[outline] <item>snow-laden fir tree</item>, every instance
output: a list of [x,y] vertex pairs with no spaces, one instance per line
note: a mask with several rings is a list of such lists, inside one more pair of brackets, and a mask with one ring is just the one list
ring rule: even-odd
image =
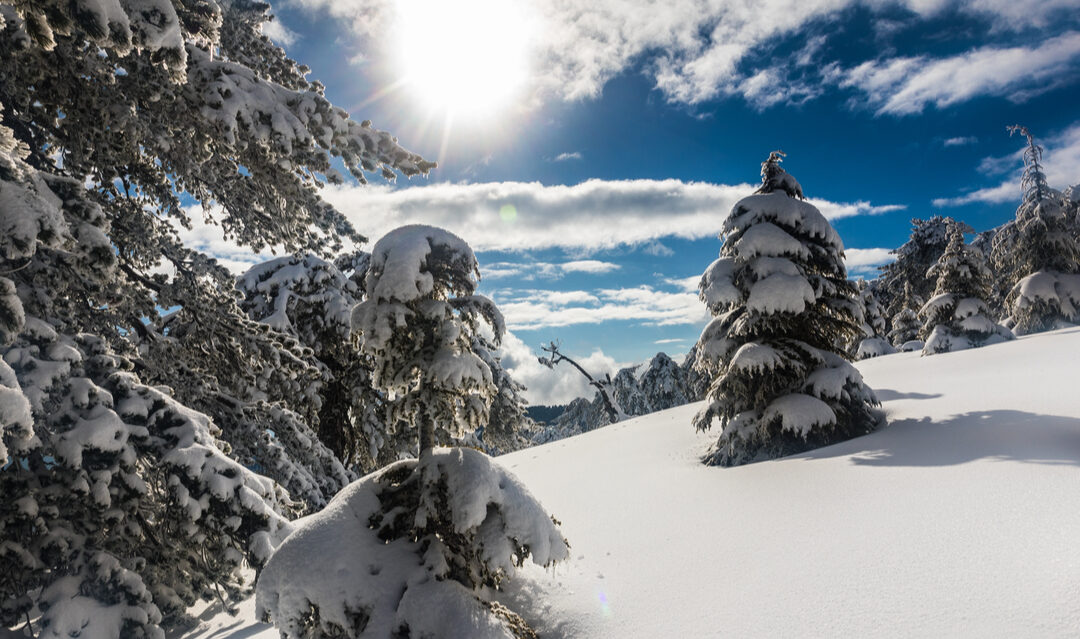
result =
[[472,350],[482,321],[489,323],[497,343],[504,331],[502,317],[491,301],[475,293],[479,271],[473,252],[463,240],[441,229],[416,225],[394,230],[375,244],[365,279],[365,300],[353,310],[354,328],[362,333],[361,351],[373,359],[373,383],[389,398],[388,413],[397,430],[391,434],[418,443],[419,458],[397,462],[348,486],[322,511],[304,520],[270,559],[257,585],[258,615],[275,624],[288,639],[335,637],[536,637],[521,617],[492,600],[492,594],[526,558],[545,567],[568,557],[568,547],[555,522],[517,480],[480,451],[467,448],[435,448],[437,440],[460,436],[482,424],[496,390],[488,363]]
[[1005,294],[1006,312],[1010,315],[1012,327],[1019,335],[1049,330],[1080,321],[1080,239],[1077,234],[1076,209],[1071,200],[1048,185],[1041,163],[1042,151],[1026,127],[1014,126],[1008,130],[1021,133],[1027,140],[1024,156],[1025,167],[1022,179],[1023,197],[1014,219],[1000,228],[993,238],[991,260],[998,274],[1001,289]]
[[[324,99],[322,86],[260,33],[269,8],[262,3],[170,0],[136,2],[27,0],[0,4],[0,360],[0,575],[0,624],[48,636],[159,637],[199,599],[231,600],[246,588],[239,568],[266,560],[285,515],[323,501],[347,480],[333,454],[318,445],[306,421],[319,371],[301,344],[243,316],[230,277],[217,263],[183,246],[173,224],[187,225],[193,211],[220,225],[227,237],[251,248],[280,246],[287,250],[336,250],[342,238],[361,239],[340,214],[318,197],[317,186],[342,179],[330,166],[333,157],[362,182],[365,172],[419,174],[433,166],[400,147],[392,136],[356,121]],[[245,466],[271,474],[296,492],[294,502],[276,483]]]
[[[934,216],[928,219],[911,219],[912,230],[908,241],[892,252],[896,257],[895,261],[881,268],[882,273],[875,281],[875,289],[880,302],[885,306],[885,316],[890,319],[905,308],[905,289],[909,286],[915,298],[926,300],[933,294],[936,282],[925,274],[944,252],[948,243],[948,228],[957,221],[949,217]],[[969,234],[974,230],[964,224],[962,230]]]
[[800,198],[802,191],[795,179],[780,167],[782,154],[774,151],[762,166],[763,183],[757,193],[737,202],[723,226],[724,242],[719,258],[702,275],[699,294],[715,317],[699,338],[699,365],[713,377],[705,407],[694,417],[694,427],[705,431],[718,418],[723,431],[705,461],[710,464],[735,465],[799,452],[870,432],[880,420],[876,397],[845,357],[842,349],[860,333],[861,310],[855,286],[846,277],[841,239],[817,209]]
[[320,440],[346,465],[366,474],[398,458],[398,453],[385,447],[384,398],[372,387],[370,358],[361,353],[359,333],[352,329],[352,310],[363,298],[361,287],[370,257],[366,252],[358,251],[330,262],[313,255],[283,257],[255,265],[237,280],[237,288],[242,294],[241,307],[250,317],[293,339],[310,350],[319,371],[319,383],[312,385],[313,401],[319,406],[309,418]]
[[872,289],[865,280],[858,280],[857,285],[863,312],[862,332],[855,351],[855,358],[859,360],[894,353],[895,349],[885,337],[886,321],[883,308],[876,298]]
[[419,454],[434,447],[440,440],[446,442],[484,425],[492,396],[496,393],[489,366],[472,349],[473,342],[481,335],[479,321],[485,321],[494,332],[496,343],[501,340],[504,328],[502,316],[491,300],[475,293],[479,270],[472,249],[460,238],[442,229],[412,224],[390,232],[376,243],[365,279],[365,299],[353,312],[354,327],[362,334],[361,351],[373,359],[373,385],[391,398],[387,417],[391,433],[418,443]]
[[948,245],[945,252],[927,274],[937,282],[934,296],[919,310],[924,322],[921,334],[925,341],[923,355],[961,350],[1000,342],[1013,338],[1012,332],[990,320],[986,299],[992,291],[992,276],[986,258],[978,249],[965,245],[962,225],[954,224],[950,229]]
[[922,324],[918,317],[917,309],[921,309],[923,301],[915,295],[910,284],[906,284],[901,304],[902,310],[892,317],[892,329],[887,336],[895,348],[904,352],[917,350],[921,350],[924,344],[919,338]]

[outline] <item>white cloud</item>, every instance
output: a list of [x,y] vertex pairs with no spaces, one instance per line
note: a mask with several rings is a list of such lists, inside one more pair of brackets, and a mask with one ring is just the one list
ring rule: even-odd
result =
[[943,146],[947,147],[964,146],[976,143],[979,139],[974,136],[963,136],[959,137],[955,137],[946,139],[943,142]]
[[665,339],[655,340],[653,344],[661,345],[665,344],[678,343],[683,343],[689,341],[688,339],[684,338],[671,338],[669,339]]
[[519,331],[618,321],[630,321],[653,325],[689,325],[703,323],[708,319],[707,311],[695,292],[662,290],[646,285],[636,287],[601,289],[590,291],[556,291],[535,289],[519,290],[498,290],[492,293],[510,328]]
[[661,257],[668,257],[672,256],[676,253],[670,248],[658,241],[653,241],[646,245],[642,250],[645,254]]
[[1037,94],[1059,86],[1061,82],[1075,80],[1077,62],[1080,57],[1080,32],[1071,31],[1030,46],[999,47],[987,46],[955,56],[935,59],[927,56],[893,58],[865,62],[851,69],[837,72],[840,86],[856,88],[864,92],[879,114],[908,115],[920,113],[928,106],[945,107],[979,96],[1002,96],[1021,102]]
[[561,266],[564,271],[569,272],[579,272],[595,274],[607,273],[621,268],[620,265],[614,263],[595,260],[579,260],[563,263]]
[[298,34],[284,26],[278,19],[275,19],[262,23],[261,27],[262,33],[268,37],[274,42],[283,46],[289,46],[295,43],[298,38]]
[[[240,275],[256,264],[284,254],[283,247],[276,247],[257,253],[246,247],[239,246],[234,242],[225,238],[221,227],[215,224],[207,223],[202,207],[196,206],[185,209],[191,221],[191,229],[185,229],[174,221],[172,222],[182,242],[187,248],[201,252],[214,258],[223,266],[236,275]],[[165,270],[169,270],[169,266],[164,266]]]
[[[568,403],[578,397],[592,397],[594,391],[583,376],[571,367],[564,364],[551,369],[539,363],[540,343],[531,348],[509,330],[504,337],[500,350],[503,365],[513,378],[528,388],[523,394],[532,405],[559,405]],[[617,362],[597,348],[590,354],[583,356],[573,353],[567,353],[593,376],[613,375],[626,364]]]
[[[733,205],[757,187],[749,184],[721,185],[673,180],[591,180],[571,186],[518,182],[463,184],[438,183],[395,190],[383,185],[327,187],[322,193],[326,199],[349,218],[360,232],[375,240],[399,225],[419,223],[442,227],[464,238],[476,250],[520,251],[560,247],[588,251],[626,245],[647,244],[665,237],[692,239],[716,236]],[[831,220],[858,215],[875,215],[905,208],[899,205],[876,206],[866,202],[840,203],[810,198],[810,202]],[[506,222],[499,214],[501,206],[514,205],[517,216]]]
[[[597,97],[609,79],[634,68],[649,76],[670,101],[690,104],[738,94],[760,108],[779,102],[799,102],[814,98],[823,91],[814,74],[837,61],[827,59],[826,39],[807,27],[840,17],[855,5],[911,12],[900,21],[875,16],[872,25],[881,35],[898,25],[907,25],[954,10],[990,21],[989,38],[1068,24],[1060,18],[1076,10],[1075,0],[905,0],[864,3],[857,0],[760,0],[756,2],[730,2],[722,0],[670,0],[658,4],[635,0],[523,0],[515,5],[528,16],[529,58],[533,65],[528,80],[535,101],[550,98],[573,100]],[[872,82],[888,79],[880,88],[907,89],[907,95],[883,112],[897,114],[901,104],[949,104],[985,91],[1000,91],[992,77],[998,67],[976,68],[966,64],[962,77],[946,73],[956,86],[942,85],[926,73],[945,74],[950,62],[908,57],[897,61],[872,62]],[[291,0],[294,6],[323,11],[350,23],[371,55],[392,58],[396,3],[392,0]],[[806,34],[806,45],[785,56],[756,56],[791,34]],[[971,60],[991,64],[1004,62],[1003,76],[1015,76],[1013,60],[989,57]],[[1039,57],[1040,47],[1033,47],[1033,72],[1046,67]],[[906,83],[902,68],[919,76]],[[400,76],[386,62],[388,78]],[[924,87],[920,79],[935,80]]]
[[508,277],[517,277],[524,280],[543,279],[559,279],[569,273],[605,274],[620,269],[621,265],[615,263],[596,260],[577,260],[560,263],[540,262],[497,262],[486,265],[481,264],[481,274],[485,280],[498,279]]
[[559,162],[574,160],[583,160],[583,155],[579,152],[565,152],[556,156],[552,161]]
[[[1021,196],[1020,177],[1023,165],[1022,148],[1007,156],[984,158],[979,167],[985,173],[998,174],[1007,172],[1011,174],[997,185],[978,189],[960,196],[936,198],[931,203],[936,207],[952,207],[975,203],[998,204],[1008,202],[1019,203]],[[1058,135],[1052,137],[1045,142],[1042,164],[1049,183],[1054,188],[1062,189],[1080,182],[1080,122],[1077,122]],[[1019,147],[1026,143],[1020,137],[1016,142]]]
[[895,260],[895,255],[891,254],[891,249],[885,248],[872,248],[866,249],[850,248],[845,250],[845,262],[849,275],[860,275],[876,274],[878,267],[890,263]]

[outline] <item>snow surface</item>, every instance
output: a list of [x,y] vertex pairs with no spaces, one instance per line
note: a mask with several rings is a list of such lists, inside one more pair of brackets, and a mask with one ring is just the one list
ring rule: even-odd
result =
[[[668,410],[499,458],[558,519],[570,543],[572,558],[553,572],[530,566],[512,582],[503,599],[546,637],[891,636],[1074,636],[1080,626],[1080,508],[1080,394],[1075,393],[1076,359],[1067,355],[1080,353],[1080,329],[1073,328],[925,359],[916,352],[877,357],[856,365],[883,403],[890,425],[870,435],[790,458],[732,468],[704,467],[697,462],[718,433],[697,434],[689,425],[698,403]],[[240,618],[210,615],[196,639],[277,639],[273,628],[253,623],[253,602],[248,602]]]

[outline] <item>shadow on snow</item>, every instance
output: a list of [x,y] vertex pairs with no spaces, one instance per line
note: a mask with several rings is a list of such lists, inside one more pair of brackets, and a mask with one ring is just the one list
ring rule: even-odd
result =
[[961,464],[983,459],[1026,462],[1042,464],[1080,466],[1080,419],[1066,416],[1043,415],[1013,410],[993,410],[965,413],[937,423],[929,418],[899,420],[888,424],[877,432],[845,442],[800,454],[795,458],[820,459],[850,456],[853,464],[868,466],[944,466]]

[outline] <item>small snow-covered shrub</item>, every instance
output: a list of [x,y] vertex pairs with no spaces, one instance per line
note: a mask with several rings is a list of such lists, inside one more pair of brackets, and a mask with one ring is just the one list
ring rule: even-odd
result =
[[862,340],[859,344],[856,354],[856,359],[861,360],[874,357],[896,353],[897,351],[889,342],[880,337],[871,337]]
[[515,638],[535,636],[522,619],[491,598],[513,571],[528,559],[545,567],[568,558],[568,547],[555,522],[517,479],[479,451],[461,448],[428,450],[420,459],[397,462],[348,486],[321,512],[301,520],[268,562],[257,583],[257,615],[275,624],[286,639],[337,637],[426,637]]
[[723,430],[706,463],[733,465],[799,452],[870,432],[880,420],[876,397],[844,356],[846,349],[861,332],[862,305],[854,284],[846,278],[841,238],[816,208],[800,199],[803,192],[796,181],[779,167],[781,155],[774,152],[762,167],[763,184],[758,193],[737,202],[724,225],[725,241],[718,258],[702,275],[699,294],[715,317],[704,330],[698,342],[698,367],[712,377],[706,404],[694,419],[695,426],[704,431],[719,417]]

